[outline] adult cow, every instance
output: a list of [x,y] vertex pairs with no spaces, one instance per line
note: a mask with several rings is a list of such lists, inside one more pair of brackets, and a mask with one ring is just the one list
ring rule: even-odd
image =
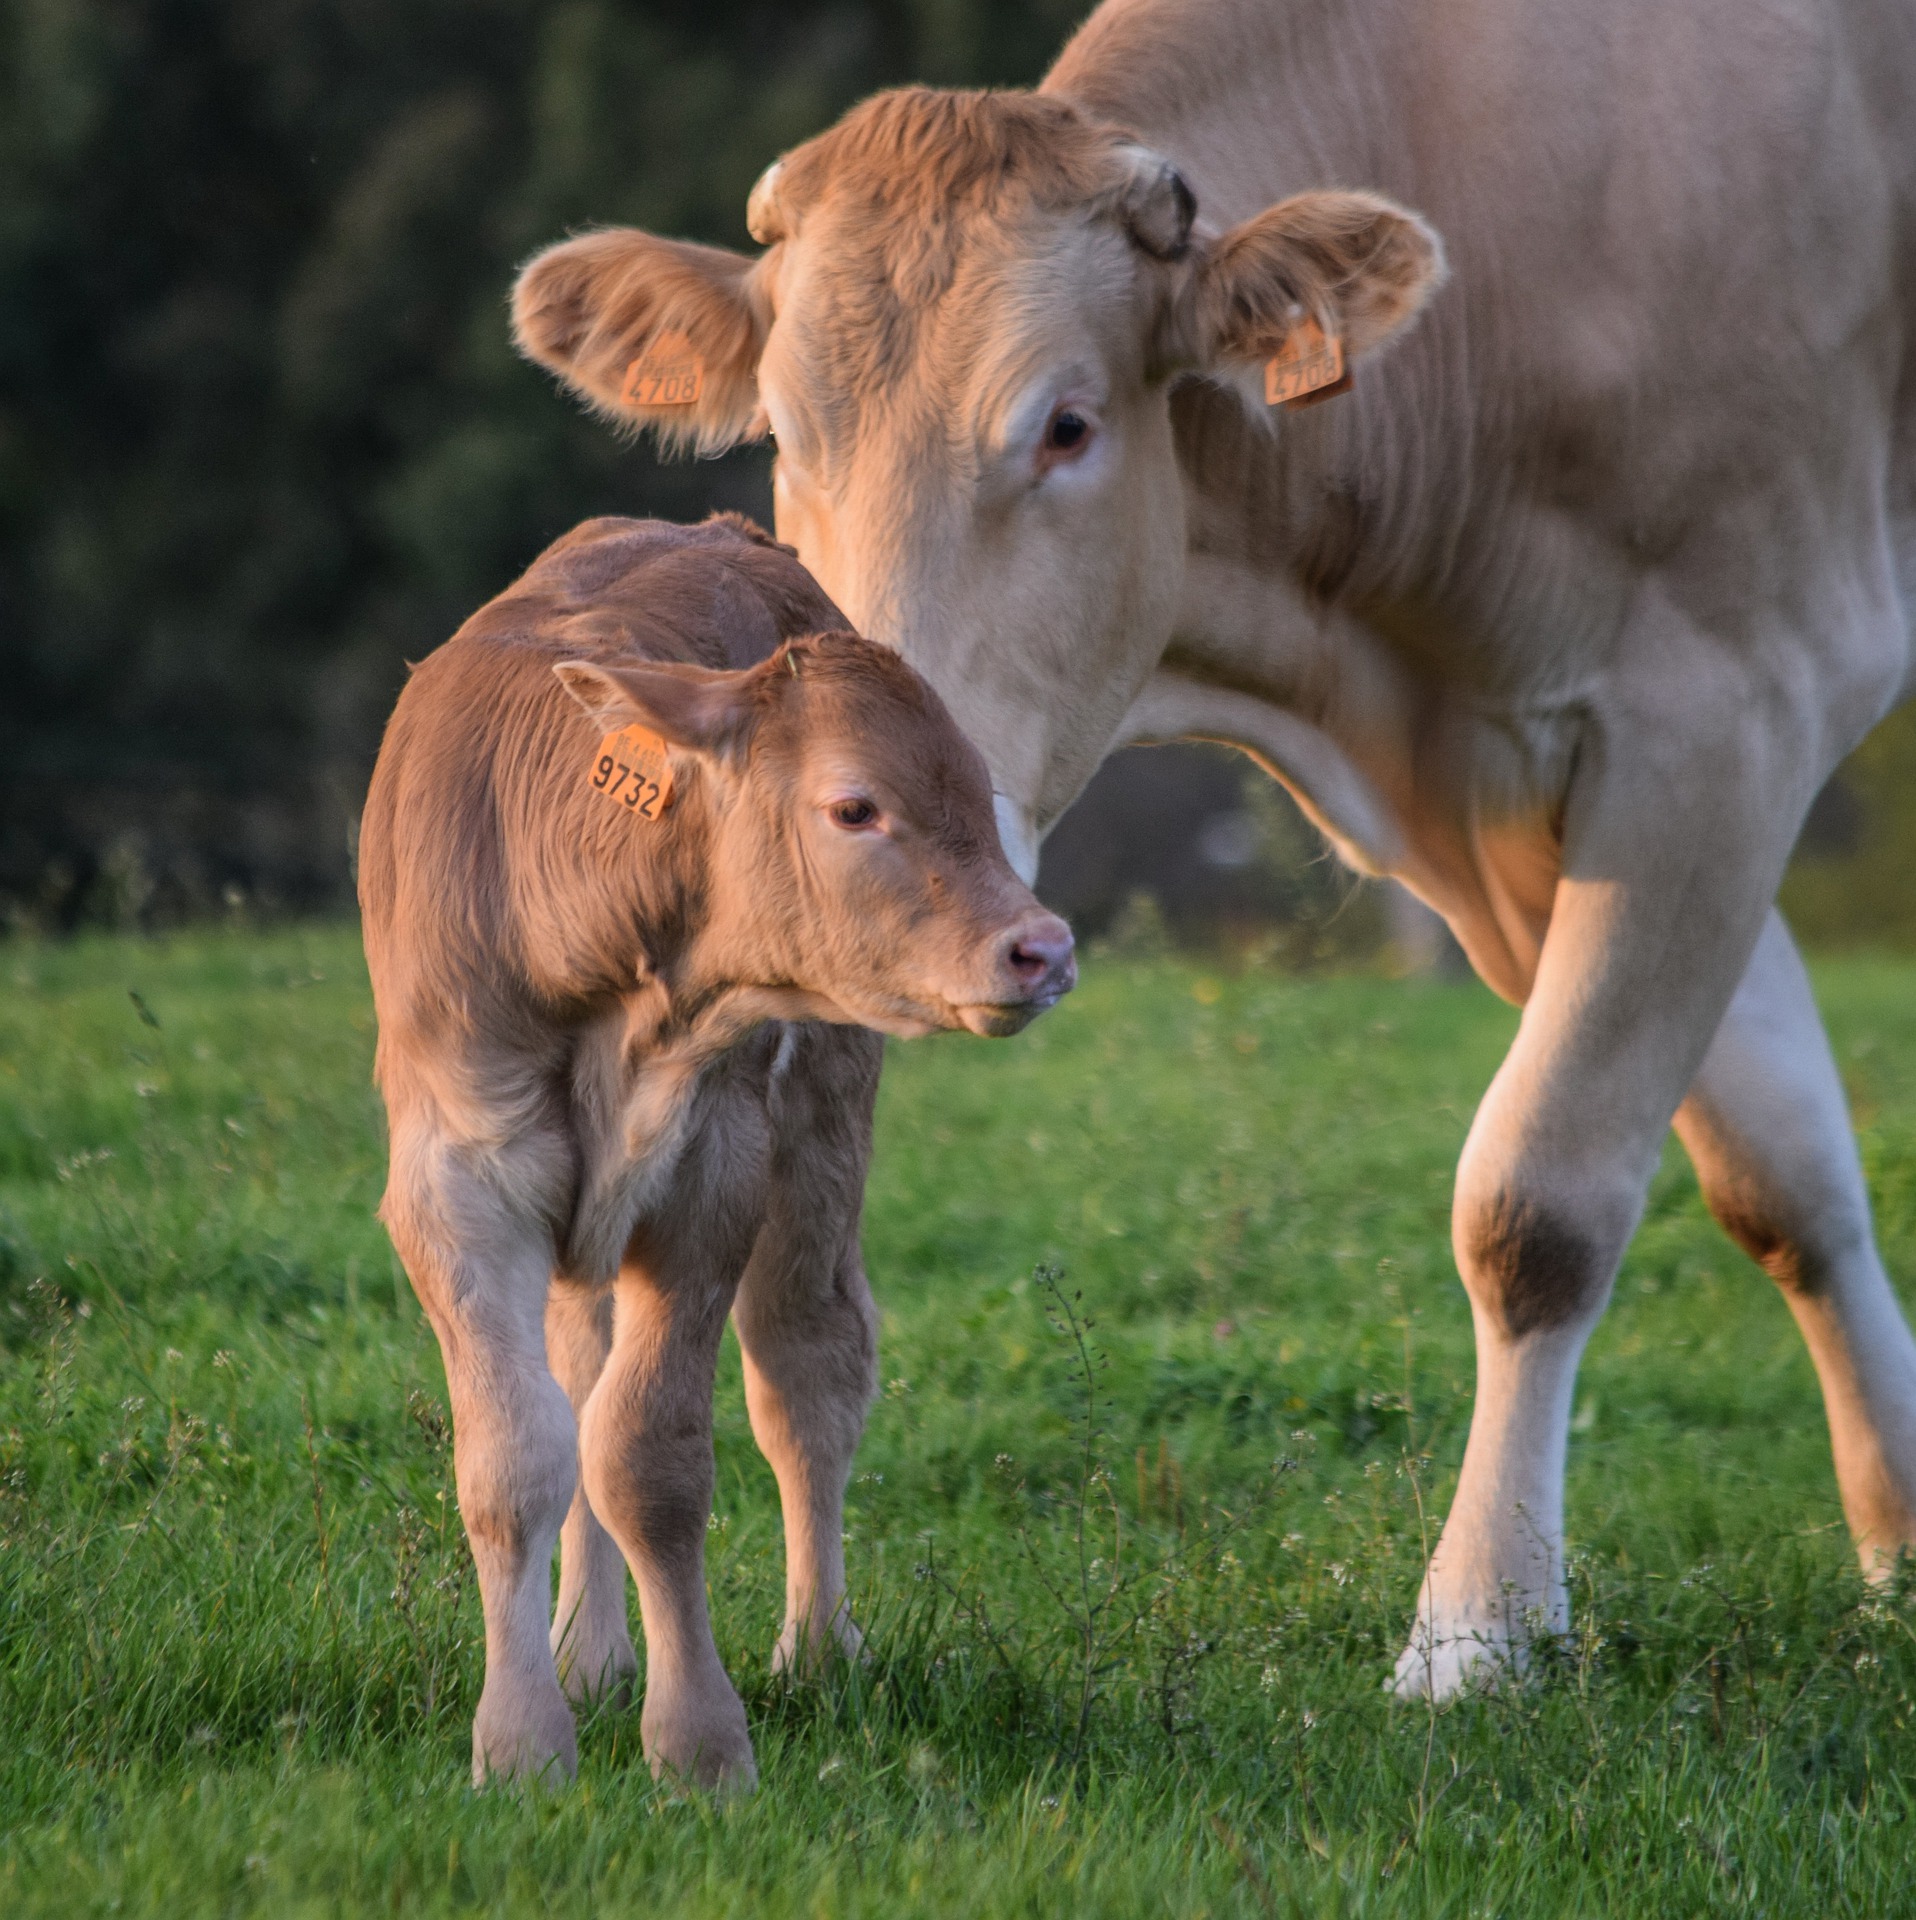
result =
[[[1006,843],[1023,863],[1107,752],[1130,741],[1199,737],[1243,746],[1283,780],[1354,867],[1397,877],[1445,916],[1485,981],[1525,1010],[1516,1041],[1474,1120],[1458,1172],[1452,1237],[1476,1323],[1479,1389],[1459,1486],[1396,1678],[1405,1692],[1454,1690],[1478,1660],[1519,1657],[1534,1622],[1563,1627],[1562,1476],[1571,1388],[1673,1117],[1717,1218],[1781,1285],[1821,1374],[1843,1503],[1867,1569],[1916,1541],[1916,1349],[1880,1263],[1842,1093],[1799,960],[1771,901],[1807,805],[1838,760],[1911,688],[1916,544],[1916,121],[1916,13],[1885,0],[1785,0],[1754,15],[1723,0],[1424,6],[1398,0],[1111,0],[1084,25],[1037,94],[907,91],[874,98],[769,171],[749,206],[758,259],[618,230],[576,237],[528,265],[515,304],[522,346],[606,412],[707,450],[775,432],[778,526],[850,617],[929,675],[991,764]],[[1267,410],[1257,372],[1316,323],[1356,362],[1355,392],[1305,412]],[[698,356],[695,402],[647,406],[673,353]]]

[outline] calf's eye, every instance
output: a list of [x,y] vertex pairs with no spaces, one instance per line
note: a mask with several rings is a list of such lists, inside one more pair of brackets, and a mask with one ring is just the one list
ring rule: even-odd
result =
[[877,809],[869,800],[862,798],[848,798],[831,803],[827,810],[834,824],[847,830],[857,830],[871,825],[877,819]]

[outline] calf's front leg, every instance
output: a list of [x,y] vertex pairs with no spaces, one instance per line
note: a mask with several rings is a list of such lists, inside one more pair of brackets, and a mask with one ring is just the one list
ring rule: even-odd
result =
[[547,1365],[543,1315],[554,1250],[548,1230],[513,1204],[494,1156],[443,1143],[401,1117],[393,1126],[392,1175],[381,1214],[438,1338],[451,1397],[457,1500],[476,1568],[485,1621],[486,1671],[473,1731],[473,1777],[552,1782],[576,1772],[576,1733],[549,1646],[552,1553],[577,1478],[574,1414]]

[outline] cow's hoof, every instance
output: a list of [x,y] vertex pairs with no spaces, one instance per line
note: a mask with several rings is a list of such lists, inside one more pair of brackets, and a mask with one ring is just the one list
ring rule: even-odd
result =
[[522,1690],[516,1700],[489,1684],[481,1698],[473,1729],[473,1775],[475,1784],[508,1783],[555,1789],[569,1782],[577,1773],[577,1739],[572,1714],[556,1684],[536,1691]]
[[682,1711],[654,1714],[649,1701],[642,1725],[642,1746],[655,1778],[662,1782],[729,1795],[748,1793],[757,1785],[757,1771],[742,1704],[734,1697],[728,1710],[710,1708],[699,1715]]
[[1401,1699],[1442,1703],[1467,1693],[1492,1688],[1522,1666],[1522,1653],[1502,1631],[1462,1628],[1433,1633],[1421,1623],[1399,1658],[1388,1689]]

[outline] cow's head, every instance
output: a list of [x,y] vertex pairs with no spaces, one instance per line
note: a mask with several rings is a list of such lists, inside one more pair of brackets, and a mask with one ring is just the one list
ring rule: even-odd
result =
[[1014,1033],[1068,992],[1077,978],[1069,928],[1040,905],[1008,865],[997,834],[986,766],[930,686],[890,650],[843,632],[791,642],[755,669],[728,672],[675,664],[561,663],[558,676],[604,730],[640,726],[659,736],[676,771],[694,790],[665,806],[697,808],[696,969],[708,985],[765,989],[801,1016],[846,1020],[903,1036],[959,1027],[987,1036]]
[[1058,98],[910,90],[877,97],[773,167],[753,192],[747,219],[767,251],[757,259],[617,229],[556,245],[525,268],[514,303],[520,345],[605,413],[707,452],[773,432],[778,529],[853,621],[927,673],[989,760],[1004,840],[1029,878],[1037,838],[1087,780],[1171,634],[1186,545],[1167,392],[1182,374],[1232,381],[1262,415],[1261,366],[1313,323],[1361,358],[1409,321],[1442,273],[1437,241],[1416,217],[1368,193],[1304,192],[1221,234],[1200,225],[1190,190],[1169,162]]

